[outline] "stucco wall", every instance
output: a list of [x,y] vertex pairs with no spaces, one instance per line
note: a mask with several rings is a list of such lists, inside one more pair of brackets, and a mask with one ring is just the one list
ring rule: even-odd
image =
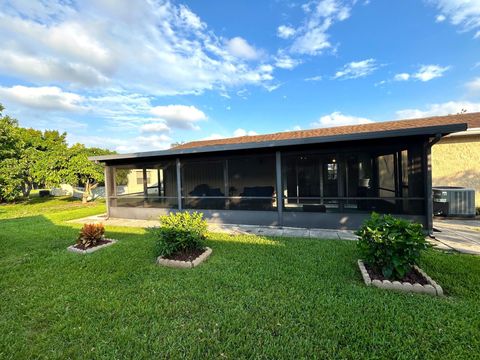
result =
[[444,138],[432,148],[432,180],[433,186],[442,186],[442,185],[467,187],[476,189],[476,207],[480,207],[480,135],[472,136],[460,136]]

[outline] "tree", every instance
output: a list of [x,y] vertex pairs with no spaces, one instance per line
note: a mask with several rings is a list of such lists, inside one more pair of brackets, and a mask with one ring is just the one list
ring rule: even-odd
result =
[[77,144],[69,148],[66,141],[67,134],[48,130],[43,131],[20,127],[17,120],[2,115],[3,107],[0,103],[0,201],[14,201],[22,197],[28,197],[32,189],[39,186],[54,186],[63,183],[68,183],[74,186],[84,186],[85,190],[82,199],[85,204],[91,195],[92,190],[104,181],[103,167],[88,160],[88,156],[111,154],[115,152],[96,148],[87,148],[81,144]]
[[89,160],[88,157],[102,155],[114,154],[114,152],[98,148],[87,148],[82,144],[74,144],[68,151],[68,166],[63,169],[60,173],[60,175],[65,181],[73,186],[80,185],[84,187],[82,199],[82,203],[87,203],[88,199],[92,196],[92,190],[96,188],[100,183],[104,182],[104,167]]
[[18,121],[8,116],[3,116],[2,112],[4,108],[0,103],[0,201],[13,201],[21,197],[21,180],[18,171],[18,158],[20,139]]

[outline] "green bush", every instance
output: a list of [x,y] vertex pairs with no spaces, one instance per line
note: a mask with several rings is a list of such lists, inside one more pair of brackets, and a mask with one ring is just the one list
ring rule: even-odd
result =
[[410,222],[406,220],[396,218],[390,215],[380,215],[372,212],[371,217],[365,221],[361,227],[356,233],[359,237],[358,247],[365,263],[375,270],[382,273],[385,278],[401,280],[419,260],[422,250],[428,249],[429,245],[425,238],[421,224]]
[[160,217],[160,227],[153,230],[156,240],[156,252],[157,256],[168,256],[175,253],[198,249],[203,249],[207,230],[207,224],[203,217],[202,213],[177,212]]

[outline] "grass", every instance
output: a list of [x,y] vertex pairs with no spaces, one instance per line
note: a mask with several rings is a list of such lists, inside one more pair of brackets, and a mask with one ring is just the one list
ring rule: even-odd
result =
[[66,252],[66,247],[73,243],[80,226],[64,221],[103,212],[103,204],[92,204],[87,207],[66,199],[35,199],[22,204],[0,206],[0,358],[89,358],[230,358],[352,358],[401,359],[424,358],[476,358],[480,352],[480,257],[429,251],[423,259],[423,268],[443,286],[448,296],[444,298],[399,293],[364,287],[356,264],[357,256],[356,243],[345,241],[209,234],[208,245],[214,250],[209,260],[197,268],[188,270],[156,267],[151,235],[138,228],[107,228],[107,235],[120,240],[116,245],[86,256]]

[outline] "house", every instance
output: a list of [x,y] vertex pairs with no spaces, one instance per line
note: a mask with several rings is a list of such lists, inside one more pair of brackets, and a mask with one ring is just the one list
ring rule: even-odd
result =
[[436,144],[432,147],[432,178],[433,186],[458,186],[475,189],[476,201],[477,207],[480,207],[480,116],[468,121],[468,127],[467,131],[453,133],[444,137]]
[[480,113],[406,120],[277,133],[273,134],[191,142],[166,150],[117,155],[96,156],[90,159],[105,164],[108,212],[109,216],[124,218],[155,218],[159,215],[178,210],[201,211],[209,221],[222,223],[351,229],[357,228],[371,212],[389,213],[421,222],[427,229],[432,230],[432,189],[431,148],[448,135],[466,131],[469,123],[478,121]]

